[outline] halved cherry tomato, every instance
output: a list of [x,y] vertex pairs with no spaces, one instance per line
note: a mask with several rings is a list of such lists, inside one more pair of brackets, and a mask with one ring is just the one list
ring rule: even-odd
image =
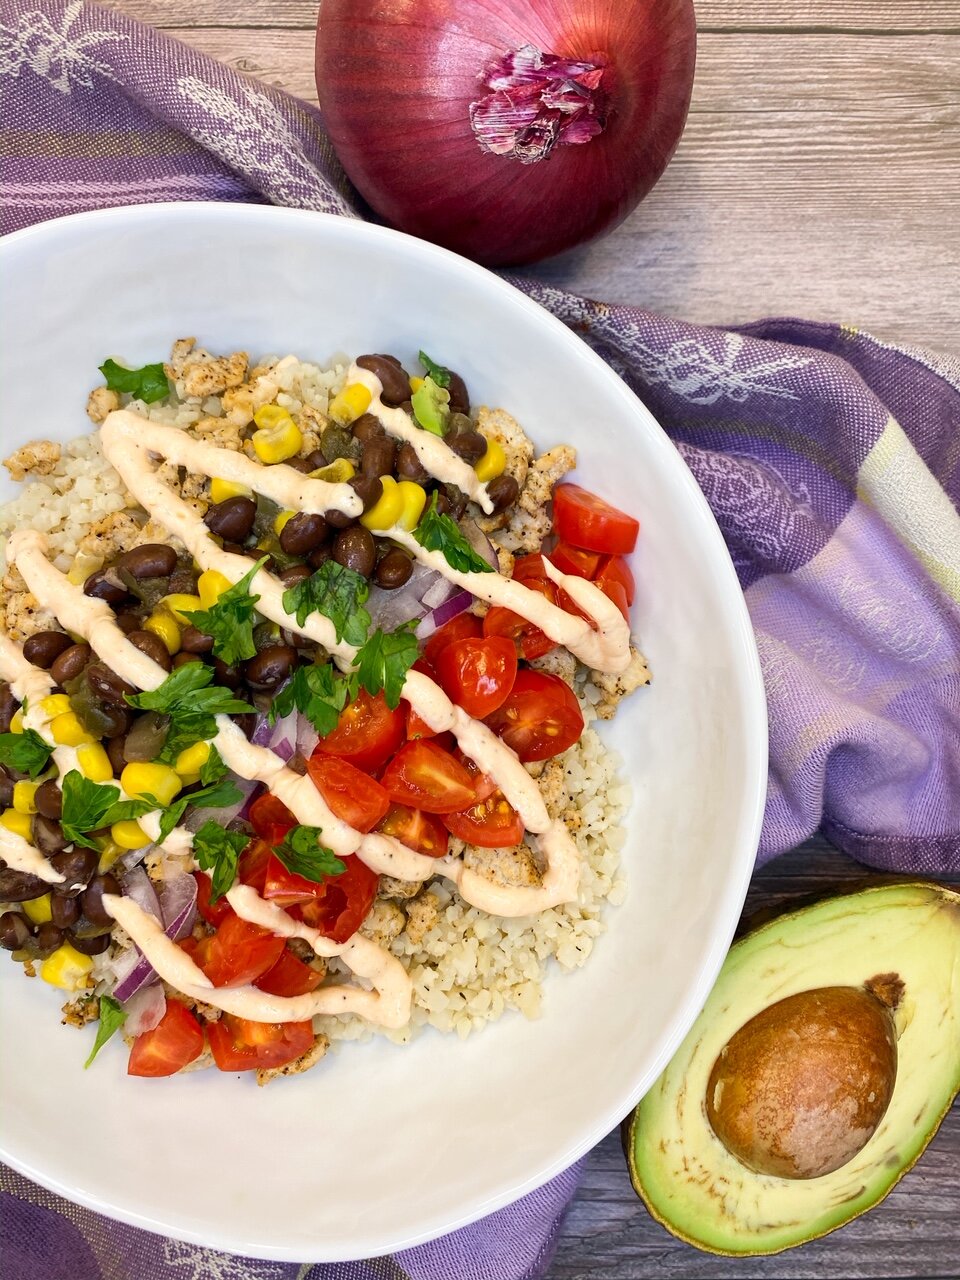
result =
[[259,893],[263,892],[268,861],[272,855],[272,848],[264,839],[252,839],[241,855],[238,864],[238,877],[241,883],[251,886]]
[[615,581],[623,585],[628,605],[632,605],[635,597],[635,581],[634,576],[623,556],[610,556],[602,560],[598,570],[594,576],[594,580],[601,588],[606,581]]
[[197,884],[197,908],[204,921],[216,927],[233,911],[225,897],[220,897],[214,904],[210,901],[212,890],[212,884],[211,877],[204,872],[197,870],[192,873]]
[[553,494],[553,517],[554,529],[559,538],[581,548],[610,555],[629,554],[635,547],[639,530],[639,522],[633,517],[614,507],[596,495],[575,484],[565,483],[555,487]]
[[549,558],[554,565],[563,572],[575,575],[592,580],[600,567],[603,557],[598,553],[582,549],[562,540],[561,539],[549,554]]
[[272,847],[281,844],[287,833],[298,823],[295,815],[276,797],[269,792],[265,792],[253,802],[249,811],[249,819],[257,835]]
[[262,1023],[244,1019],[225,1013],[215,1022],[208,1024],[207,1032],[211,1051],[217,1066],[221,1071],[230,1072],[282,1066],[302,1056],[312,1047],[315,1038],[310,1021],[286,1023]]
[[382,776],[382,783],[395,803],[403,804],[432,813],[454,812],[467,806],[474,799],[474,790],[470,776],[453,755],[427,739],[406,743],[389,763]]
[[598,581],[596,584],[610,600],[617,605],[625,620],[629,623],[630,619],[628,598],[623,584],[619,581],[610,579],[602,582]]
[[[531,622],[504,606],[491,606],[483,620],[483,635],[489,637],[505,637],[514,642],[520,656],[529,661],[544,655],[555,647],[555,642]],[[547,576],[543,566],[543,558],[538,552],[518,558],[515,562],[512,577],[528,588],[542,595],[552,603],[558,603],[558,591],[556,586]]]
[[447,645],[441,652],[437,661],[437,675],[441,686],[450,699],[475,718],[482,718],[495,710],[506,700],[517,674],[517,648],[512,639],[495,635],[457,640]]
[[267,862],[266,873],[261,896],[281,907],[310,901],[323,892],[324,881],[313,881],[288,870],[281,860],[272,853]]
[[362,687],[353,701],[341,712],[337,727],[318,744],[313,754],[324,753],[345,759],[363,772],[371,774],[377,771],[402,743],[404,735],[404,714],[399,706],[392,710],[388,707],[382,692],[372,697]]
[[485,799],[460,812],[443,815],[443,823],[452,834],[472,844],[483,847],[502,848],[515,846],[522,840],[524,828],[521,818],[498,789]]
[[393,837],[411,849],[430,857],[441,857],[446,854],[448,846],[448,835],[441,818],[436,815],[403,805],[393,804],[376,830]]
[[390,799],[385,789],[374,779],[343,758],[316,753],[307,763],[308,774],[334,815],[358,831],[365,833],[373,829],[389,808]]
[[199,942],[193,957],[214,986],[241,986],[252,982],[268,971],[278,960],[285,944],[283,939],[231,912],[219,925],[214,935]]
[[326,877],[322,885],[317,885],[318,894],[309,901],[290,908],[290,914],[316,929],[325,936],[338,943],[344,942],[353,935],[368,913],[376,895],[380,877],[368,868],[356,855],[348,855],[342,859],[347,869],[338,877]]
[[263,991],[277,996],[290,997],[309,993],[317,988],[323,980],[322,973],[312,968],[301,960],[285,947],[274,966],[254,982],[254,986]]
[[444,647],[455,640],[480,636],[482,629],[481,619],[469,612],[463,612],[436,630],[425,643],[421,659],[433,667]]
[[165,1013],[156,1027],[136,1037],[130,1051],[127,1072],[131,1076],[158,1077],[173,1075],[199,1057],[204,1048],[204,1033],[196,1017],[178,1001],[169,999]]
[[456,757],[470,776],[474,787],[474,802],[478,803],[488,798],[497,788],[497,784],[491,775],[481,772],[479,767],[473,759],[468,756],[461,750],[457,748]]
[[584,727],[583,717],[573,691],[558,676],[523,668],[518,674],[513,690],[504,704],[485,721],[489,726],[525,762],[553,757],[564,751],[579,739]]

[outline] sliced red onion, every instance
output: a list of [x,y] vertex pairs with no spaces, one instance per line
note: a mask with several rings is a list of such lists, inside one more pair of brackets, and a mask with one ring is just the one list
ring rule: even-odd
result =
[[124,1004],[127,1017],[123,1027],[124,1034],[137,1036],[153,1029],[159,1024],[166,1010],[166,998],[162,984],[158,981],[144,986]]
[[142,867],[138,866],[129,871],[123,879],[122,888],[123,894],[130,898],[140,906],[142,910],[162,921],[162,914],[159,900],[152,884],[146,872]]
[[297,730],[296,745],[298,753],[306,759],[310,758],[319,740],[319,734],[308,718],[300,713],[297,718]]
[[[140,906],[142,910],[153,916],[163,924],[164,920],[158,897],[145,871],[140,866],[127,873],[122,886],[123,893]],[[148,959],[138,952],[138,959],[128,974],[115,985],[113,996],[123,1004],[157,976]],[[171,924],[178,928],[182,925],[183,920],[178,917]],[[171,927],[164,927],[169,937],[174,937]],[[185,888],[177,891],[178,895],[186,892]]]
[[460,591],[435,609],[423,619],[418,626],[415,633],[418,640],[425,640],[439,628],[469,608],[473,601],[472,593]]
[[241,793],[242,798],[234,804],[220,808],[193,808],[188,811],[183,824],[188,830],[195,832],[209,820],[224,828],[235,818],[245,816],[249,804],[260,786],[258,782],[240,778],[234,775],[229,776]]
[[441,576],[438,581],[432,584],[424,594],[422,602],[431,611],[439,607],[459,593],[460,589]]
[[432,606],[425,602],[425,594],[438,582],[447,585],[445,579],[437,571],[415,562],[410,578],[402,587],[392,590],[372,587],[366,606],[371,616],[372,627],[387,631],[393,630],[405,622],[423,617]]
[[175,876],[164,883],[160,896],[160,904],[165,931],[175,942],[190,934],[196,917],[197,884],[194,876],[184,873]]
[[499,571],[499,560],[496,549],[487,534],[483,531],[472,517],[466,517],[460,521],[460,529],[475,552],[483,558],[495,570]]
[[263,747],[268,746],[273,732],[274,727],[270,724],[268,714],[260,711],[257,716],[253,731],[250,736],[250,742],[255,745]]

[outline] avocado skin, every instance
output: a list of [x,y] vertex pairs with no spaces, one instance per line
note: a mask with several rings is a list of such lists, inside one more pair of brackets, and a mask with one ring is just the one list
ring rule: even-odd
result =
[[[960,968],[960,892],[925,881],[883,881],[779,915],[734,943],[707,1004],[666,1070],[624,1125],[622,1138],[633,1185],[653,1217],[675,1235],[702,1250],[725,1256],[755,1256],[780,1252],[829,1233],[879,1203],[920,1157],[960,1090],[960,992],[950,979]],[[833,1173],[800,1182],[752,1172],[727,1152],[708,1124],[705,1103],[706,1082],[720,1049],[743,1024],[769,1004],[794,992],[830,985],[860,985],[879,971],[899,971],[908,989],[896,1017],[899,1063],[897,1080],[886,1116],[858,1156]]]

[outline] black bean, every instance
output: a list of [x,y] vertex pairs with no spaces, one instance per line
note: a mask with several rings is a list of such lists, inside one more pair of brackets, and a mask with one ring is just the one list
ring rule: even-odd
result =
[[50,885],[38,877],[31,874],[3,866],[0,870],[0,901],[11,902],[19,902],[29,900],[40,896],[49,891]]
[[83,954],[92,956],[100,954],[109,948],[111,935],[109,930],[95,934],[73,934],[71,942],[75,949]]
[[116,569],[112,568],[105,568],[96,571],[87,578],[84,584],[83,590],[85,594],[91,597],[103,600],[111,605],[118,604],[127,599],[129,594],[127,586],[122,582]]
[[92,649],[87,643],[76,643],[65,649],[55,660],[50,669],[51,675],[58,685],[65,686],[67,682],[74,679],[80,675],[92,658]]
[[10,724],[13,716],[20,707],[8,683],[0,682],[0,732],[9,732]]
[[385,589],[395,589],[404,585],[410,578],[413,566],[413,562],[408,553],[400,548],[391,548],[377,563],[375,574],[376,584]]
[[151,543],[135,547],[123,553],[116,563],[117,570],[126,570],[135,580],[169,577],[175,570],[177,563],[177,552],[171,547],[165,544]]
[[107,741],[105,749],[115,776],[119,776],[128,761],[124,753],[127,734],[123,734]]
[[133,714],[129,708],[118,704],[98,701],[95,714],[84,716],[78,716],[85,728],[96,736],[110,739],[121,736],[126,733],[132,724]]
[[20,950],[26,943],[32,932],[32,926],[26,917],[19,912],[7,911],[0,915],[0,947],[12,951]]
[[378,477],[361,474],[352,477],[349,483],[363,503],[363,513],[368,512],[381,498],[383,491],[383,485]]
[[172,662],[173,669],[177,669],[192,662],[201,662],[202,658],[199,654],[187,652],[180,652],[173,657]]
[[324,430],[321,437],[321,451],[329,464],[340,458],[345,458],[354,463],[359,460],[361,448],[361,442],[355,439],[350,432],[343,427],[331,423]]
[[284,525],[279,537],[280,547],[286,554],[296,556],[305,556],[327,540],[329,533],[326,521],[322,515],[305,512],[298,512]]
[[242,682],[243,674],[239,666],[227,664],[217,657],[214,661],[215,683],[231,689],[237,689]]
[[393,356],[381,354],[366,354],[357,358],[356,365],[374,374],[382,384],[381,398],[384,404],[397,405],[409,398],[410,392],[409,378],[398,360]]
[[474,429],[461,431],[447,440],[450,447],[457,455],[472,466],[482,458],[488,449],[487,441],[483,435]]
[[295,457],[287,459],[285,465],[303,474],[308,474],[312,469],[306,458]]
[[308,562],[313,571],[317,570],[331,557],[331,549],[329,545],[323,545],[310,554],[308,558]]
[[127,638],[136,648],[149,657],[166,671],[170,671],[172,667],[171,657],[166,646],[160,638],[152,632],[143,630],[136,630],[129,633]]
[[321,450],[317,449],[308,454],[306,460],[310,467],[311,472],[322,468],[326,465],[326,460]]
[[0,766],[0,808],[6,808],[12,805],[14,786],[15,780],[5,766]]
[[396,470],[399,478],[413,481],[422,485],[428,482],[431,474],[422,465],[412,444],[404,442],[398,450],[396,461]]
[[384,475],[392,474],[395,466],[397,447],[396,441],[391,437],[385,435],[364,441],[361,462],[361,470],[363,475],[378,477]]
[[467,495],[455,485],[447,483],[443,487],[443,491],[450,504],[449,513],[453,519],[458,520],[463,516],[468,502]]
[[62,852],[71,842],[65,835],[59,821],[46,817],[38,812],[33,816],[31,821],[33,842],[42,853],[48,856]]
[[258,716],[252,713],[243,713],[231,717],[248,739],[250,739],[255,731],[258,723]]
[[102,663],[98,662],[89,664],[85,673],[91,689],[95,694],[106,702],[122,708],[127,708],[126,696],[136,694],[135,688],[126,682]]
[[120,894],[120,885],[113,875],[107,873],[95,875],[80,896],[79,902],[84,916],[92,925],[107,925],[111,923],[111,918],[104,908],[102,900],[105,893],[114,894]]
[[49,669],[57,657],[73,644],[69,636],[59,631],[48,630],[39,632],[31,636],[23,644],[23,656],[32,664],[45,670]]
[[447,495],[439,489],[436,493],[436,513],[442,515],[447,515],[451,514],[453,507]]
[[290,646],[282,644],[273,644],[263,649],[244,664],[244,677],[251,688],[264,691],[276,689],[291,673],[296,663],[296,650]]
[[57,892],[66,896],[75,896],[83,890],[97,871],[99,859],[96,851],[83,847],[76,847],[72,850],[55,854],[50,860],[54,869],[64,877],[64,882],[57,884]]
[[519,486],[516,478],[506,473],[502,473],[487,484],[487,493],[494,505],[494,512],[500,512],[515,503],[519,495]]
[[78,921],[81,915],[81,907],[78,898],[59,894],[54,891],[51,895],[50,907],[52,922],[61,929],[68,929]]
[[370,576],[376,563],[376,546],[372,533],[361,525],[357,524],[338,533],[333,545],[332,557],[338,563],[366,577]]
[[181,635],[181,650],[189,654],[203,654],[211,651],[214,643],[213,637],[206,634],[191,625],[185,628]]
[[311,570],[309,566],[305,564],[295,564],[284,570],[278,575],[280,580],[287,589],[291,588],[300,582],[304,581],[311,576]]
[[143,620],[141,615],[130,610],[126,610],[117,614],[116,619],[117,626],[126,634],[142,628]]
[[364,413],[350,425],[353,437],[364,444],[369,440],[375,438],[382,438],[385,434],[385,430],[380,420],[370,413]]
[[257,511],[256,503],[252,499],[242,496],[236,496],[209,507],[204,516],[204,521],[211,532],[229,542],[242,543],[249,535],[253,527]]
[[51,921],[38,925],[35,936],[37,947],[42,954],[47,954],[57,949],[63,942],[65,938],[65,932]]
[[468,392],[463,378],[457,373],[450,371],[449,382],[447,388],[450,397],[449,406],[451,413],[458,412],[464,414],[469,414],[470,408],[470,401]]
[[55,821],[60,819],[62,811],[62,792],[55,780],[49,779],[40,785],[34,795],[34,803],[39,813],[45,817]]

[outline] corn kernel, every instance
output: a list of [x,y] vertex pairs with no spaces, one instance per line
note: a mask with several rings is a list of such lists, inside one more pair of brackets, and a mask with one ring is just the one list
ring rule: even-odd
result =
[[40,702],[40,708],[48,719],[70,711],[71,707],[68,695],[64,694],[55,694],[44,697]]
[[483,483],[487,483],[503,473],[506,467],[506,457],[500,444],[495,439],[489,439],[486,452],[475,465],[475,469],[478,479]]
[[21,904],[26,915],[36,926],[51,921],[52,917],[50,892],[36,898],[25,901]]
[[28,841],[32,839],[32,824],[30,816],[19,812],[12,808],[7,808],[0,816],[0,824],[10,831]]
[[419,390],[422,386],[425,380],[423,377],[417,376],[409,376],[409,385],[412,394]]
[[176,770],[165,764],[135,762],[126,764],[120,776],[120,784],[128,796],[135,799],[150,796],[154,797],[164,806],[169,805],[182,787],[181,779]]
[[340,458],[310,473],[311,478],[318,479],[328,483],[347,483],[356,473],[354,465],[347,458]]
[[366,412],[371,402],[372,395],[369,389],[362,383],[353,383],[344,387],[329,403],[328,414],[337,423],[345,425],[354,421]]
[[199,775],[201,769],[206,763],[210,755],[210,743],[200,741],[180,752],[175,762],[174,767],[178,775],[195,775]]
[[85,778],[96,783],[104,783],[113,779],[113,769],[106,751],[100,743],[91,743],[82,745],[77,748],[77,763],[80,771]]
[[40,975],[43,980],[68,992],[79,991],[87,985],[87,978],[93,967],[93,958],[80,953],[70,943],[64,943],[41,963]]
[[125,820],[113,824],[111,828],[111,839],[124,850],[132,850],[141,848],[150,843],[150,838],[135,820]]
[[17,734],[23,734],[25,727],[23,721],[23,712],[21,708],[14,713],[11,719],[10,728],[10,732]]
[[95,740],[93,736],[85,731],[76,714],[71,711],[56,716],[50,723],[49,728],[51,736],[57,745],[78,747],[83,744],[93,743]]
[[215,477],[210,480],[210,498],[215,505],[234,497],[253,497],[253,491],[246,485],[220,478]]
[[197,585],[197,589],[202,608],[209,609],[218,600],[221,595],[233,585],[230,579],[218,571],[214,570],[209,570],[200,574]]
[[35,794],[40,784],[33,781],[22,780],[14,783],[12,801],[13,808],[20,814],[31,815],[37,812],[35,801]]
[[382,496],[371,509],[359,517],[360,523],[372,531],[384,531],[394,526],[399,519],[403,510],[404,498],[399,486],[392,476],[384,475],[380,477],[383,488]]
[[172,593],[161,598],[158,603],[157,610],[166,610],[178,622],[183,626],[189,625],[189,620],[184,613],[200,610],[203,606],[199,595],[183,593]]
[[279,426],[284,426],[294,420],[288,410],[279,404],[273,403],[261,406],[254,414],[254,422],[258,428],[270,430]]
[[396,522],[400,527],[411,532],[417,526],[426,504],[426,492],[422,486],[409,480],[402,480],[396,485],[402,496],[402,511]]
[[299,454],[303,440],[301,431],[287,414],[287,421],[276,426],[256,431],[252,437],[253,448],[260,462],[266,465],[281,463]]
[[279,537],[287,523],[298,513],[290,510],[282,510],[276,516],[273,523],[273,527],[275,534]]
[[164,644],[171,655],[175,654],[179,651],[181,644],[181,631],[173,617],[169,614],[163,613],[153,613],[143,624],[144,629],[156,635]]

